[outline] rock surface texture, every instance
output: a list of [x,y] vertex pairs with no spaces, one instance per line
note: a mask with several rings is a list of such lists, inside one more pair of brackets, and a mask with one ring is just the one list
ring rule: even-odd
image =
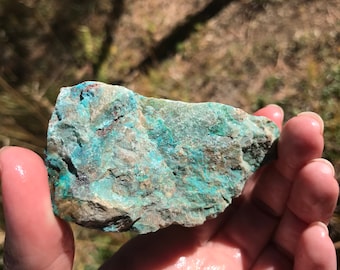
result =
[[192,226],[202,224],[206,219],[215,217],[229,205],[232,199],[240,194],[247,178],[260,166],[279,134],[276,125],[268,119],[250,115],[239,109],[216,103],[191,103],[144,97],[120,86],[115,86],[97,82],[85,82],[75,86],[62,88],[49,124],[46,157],[53,203],[55,213],[64,219],[91,228],[97,228],[107,231],[119,231],[134,230],[145,234],[173,224]]

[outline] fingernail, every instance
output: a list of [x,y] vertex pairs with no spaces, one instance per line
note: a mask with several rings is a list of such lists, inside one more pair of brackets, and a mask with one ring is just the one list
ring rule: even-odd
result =
[[283,110],[279,105],[275,104],[270,104],[265,107],[276,107],[277,109],[277,111],[274,116],[276,117],[280,117],[283,121],[284,114],[284,111]]
[[[5,146],[1,148],[0,149],[0,154],[5,150],[11,146]],[[1,161],[0,163],[0,172],[1,174],[2,166]]]
[[10,147],[11,146],[4,146],[0,148],[0,153],[6,149]]
[[272,103],[273,104],[269,104],[264,107],[276,107],[283,113],[284,112],[281,106],[280,106],[276,104]]
[[319,125],[318,126],[320,130],[320,133],[323,134],[324,128],[324,124],[323,120],[317,113],[311,112],[307,111],[309,112],[302,112],[297,115],[300,116],[306,116],[314,119],[315,120],[317,121],[311,124],[315,125]]
[[311,225],[318,226],[321,230],[322,228],[322,230],[324,234],[323,236],[329,235],[329,231],[327,225],[322,222],[318,221],[316,222],[315,222]]
[[316,158],[318,159],[313,159],[313,162],[318,162],[322,163],[327,166],[323,166],[319,169],[325,174],[328,174],[334,176],[335,176],[335,171],[334,167],[332,163],[326,159],[322,158]]

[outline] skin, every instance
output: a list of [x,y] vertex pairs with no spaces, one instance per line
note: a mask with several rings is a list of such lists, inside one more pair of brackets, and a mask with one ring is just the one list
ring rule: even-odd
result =
[[[332,164],[321,158],[323,147],[323,123],[320,117],[314,113],[306,112],[291,119],[282,127],[283,111],[275,105],[270,105],[254,113],[272,119],[282,130],[278,146],[278,159],[257,171],[247,182],[243,192],[224,213],[200,226],[192,228],[172,226],[147,235],[141,235],[128,242],[99,269],[139,270],[162,269],[232,269],[236,270],[245,269],[336,269],[336,258],[335,251],[326,226],[334,210],[339,192]],[[74,253],[74,241],[71,229],[67,224],[53,215],[51,204],[46,170],[43,162],[39,156],[29,150],[17,147],[5,147],[0,152],[0,175],[2,182],[3,205],[6,224],[5,255],[4,253],[5,269],[72,269]]]

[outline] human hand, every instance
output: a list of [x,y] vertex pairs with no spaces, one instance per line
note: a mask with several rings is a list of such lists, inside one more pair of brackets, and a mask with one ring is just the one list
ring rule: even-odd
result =
[[[328,235],[326,226],[334,210],[338,194],[338,185],[334,177],[334,169],[330,163],[320,158],[323,150],[323,123],[316,114],[304,113],[289,120],[283,128],[278,147],[278,159],[257,171],[248,181],[242,194],[224,213],[200,226],[192,228],[186,228],[174,225],[150,234],[137,236],[121,248],[101,269],[137,270],[164,269],[303,269],[336,269],[336,260],[334,247]],[[72,233],[68,225],[53,215],[45,166],[40,157],[28,150],[15,147],[1,149],[0,156],[0,174],[2,181],[3,204],[6,223],[5,262],[7,269],[72,269],[74,246]],[[266,116],[274,121],[281,129],[283,113],[277,106],[267,106],[255,114]]]

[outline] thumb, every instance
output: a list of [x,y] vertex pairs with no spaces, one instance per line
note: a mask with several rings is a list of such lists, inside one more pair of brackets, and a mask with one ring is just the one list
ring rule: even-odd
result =
[[38,155],[31,151],[23,148],[15,147],[7,147],[0,150],[0,173],[6,230],[4,258],[5,269],[71,269],[72,267],[74,252],[74,244],[72,232],[68,225],[54,216],[51,203],[48,182],[47,172],[44,164],[42,160]]

